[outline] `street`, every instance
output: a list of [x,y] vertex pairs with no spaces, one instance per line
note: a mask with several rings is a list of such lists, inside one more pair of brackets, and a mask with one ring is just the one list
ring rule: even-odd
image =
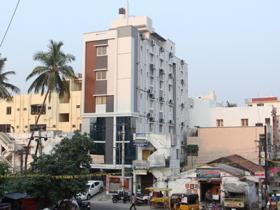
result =
[[[110,201],[97,201],[93,202],[91,206],[92,206],[92,210],[129,210],[130,207],[130,203],[122,204],[124,203],[113,203]],[[150,206],[137,206],[136,209],[139,210],[146,210],[150,209]]]

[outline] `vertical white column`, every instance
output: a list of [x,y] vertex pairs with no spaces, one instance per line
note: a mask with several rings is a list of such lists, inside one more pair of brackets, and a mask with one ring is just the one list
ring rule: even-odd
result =
[[116,137],[117,127],[116,116],[114,116],[113,119],[113,165],[116,165]]

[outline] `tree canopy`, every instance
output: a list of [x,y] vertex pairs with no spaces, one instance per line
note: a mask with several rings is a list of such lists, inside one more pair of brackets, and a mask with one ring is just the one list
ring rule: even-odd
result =
[[87,136],[76,132],[72,138],[64,138],[59,144],[55,146],[51,154],[44,154],[39,157],[34,157],[34,161],[31,163],[32,171],[29,178],[25,177],[18,180],[19,184],[15,187],[18,191],[27,193],[41,200],[42,207],[45,207],[55,203],[60,200],[64,199],[68,199],[85,189],[85,185],[90,171],[90,165],[91,159],[89,154],[93,149],[93,141]]
[[[0,56],[0,99],[4,99],[9,100],[12,98],[12,94],[15,93],[19,93],[19,88],[12,84],[8,82],[8,76],[13,75],[16,73],[13,71],[9,71],[3,72],[4,66],[7,59],[5,58],[1,58]],[[0,55],[1,57],[1,53]]]

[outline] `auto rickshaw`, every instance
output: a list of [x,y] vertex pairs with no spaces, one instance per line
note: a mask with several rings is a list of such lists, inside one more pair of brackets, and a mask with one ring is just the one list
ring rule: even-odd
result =
[[170,198],[170,210],[199,210],[199,202],[198,195],[196,194],[188,194],[178,193],[176,194],[172,194]]
[[171,189],[167,188],[148,188],[144,189],[150,191],[151,195],[150,200],[150,207],[153,208],[169,208],[169,198],[168,194]]

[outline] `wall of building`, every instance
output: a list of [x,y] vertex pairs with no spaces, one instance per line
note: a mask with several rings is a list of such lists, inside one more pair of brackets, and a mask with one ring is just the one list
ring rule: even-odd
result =
[[[70,96],[69,100],[63,100],[59,98],[57,94],[52,94],[50,100],[47,99],[46,104],[46,113],[41,116],[38,123],[46,126],[46,130],[50,131],[53,130],[58,130],[64,132],[72,132],[80,129],[81,121],[80,113],[81,95],[81,79],[76,81],[72,81],[70,85]],[[26,133],[30,132],[30,125],[35,124],[36,117],[39,115],[32,113],[31,105],[41,105],[43,101],[44,97],[39,94],[32,94],[28,95],[15,95],[12,101],[8,101],[0,100],[0,111],[2,115],[0,119],[0,125],[10,125],[11,127],[9,132],[20,133]],[[63,121],[61,114],[64,114],[68,116]],[[11,109],[9,113],[7,109]]]
[[209,162],[219,158],[225,156],[236,154],[240,155],[253,162],[258,163],[259,151],[258,143],[259,135],[264,133],[264,127],[224,127],[222,128],[198,128],[198,136],[188,137],[187,142],[188,145],[193,144],[198,145],[199,149],[198,156],[196,157],[188,157],[188,166],[191,167]]
[[223,120],[223,126],[226,127],[238,126],[242,126],[241,119],[248,119],[248,126],[254,126],[258,123],[265,125],[266,123],[266,119],[270,119],[269,120],[272,125],[272,113],[273,107],[272,105],[262,106],[261,107],[257,106],[249,107],[251,106],[235,107],[225,107],[220,105],[214,100],[195,98],[197,99],[189,99],[189,118],[190,116],[189,125],[190,128],[197,127],[217,127],[217,120],[219,119]]

